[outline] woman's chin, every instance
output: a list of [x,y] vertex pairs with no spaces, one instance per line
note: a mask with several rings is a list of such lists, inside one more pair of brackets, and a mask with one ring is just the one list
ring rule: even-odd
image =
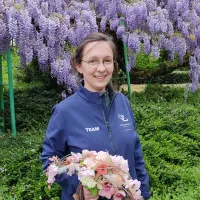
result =
[[108,83],[107,82],[105,83],[95,85],[97,86],[95,87],[98,92],[104,92],[106,89],[106,87]]

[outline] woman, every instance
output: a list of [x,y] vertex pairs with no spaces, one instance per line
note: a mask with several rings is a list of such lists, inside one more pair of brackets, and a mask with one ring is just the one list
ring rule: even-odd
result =
[[[43,147],[43,151],[40,157],[43,163],[43,169],[47,168],[49,164],[48,158],[56,155],[61,158],[72,152],[82,152],[83,149],[99,151],[107,151],[112,155],[119,155],[128,160],[130,174],[132,178],[141,181],[141,190],[143,198],[147,200],[150,196],[148,188],[149,184],[149,180],[142,154],[141,144],[136,131],[134,116],[128,99],[122,94],[118,92],[114,92],[109,83],[114,69],[117,65],[116,59],[117,55],[115,45],[110,37],[101,33],[93,33],[85,38],[80,44],[71,60],[71,65],[82,75],[83,80],[76,93],[66,99],[54,107],[52,113],[53,113],[48,125]],[[79,182],[76,175],[70,176],[63,174],[56,177],[56,181],[62,188],[62,200],[69,200],[73,199],[73,195],[76,191]],[[93,197],[84,187],[84,195],[86,200],[98,199],[98,197]]]

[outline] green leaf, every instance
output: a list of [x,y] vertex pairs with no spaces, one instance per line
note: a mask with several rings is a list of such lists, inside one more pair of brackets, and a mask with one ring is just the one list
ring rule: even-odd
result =
[[82,160],[81,162],[80,160],[80,165],[81,167],[84,166],[84,160]]
[[92,188],[89,188],[87,187],[85,188],[92,192],[92,195],[95,196],[98,194],[98,189],[96,187]]

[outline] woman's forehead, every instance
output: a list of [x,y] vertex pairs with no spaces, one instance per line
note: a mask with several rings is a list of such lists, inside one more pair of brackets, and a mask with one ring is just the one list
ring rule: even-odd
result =
[[88,56],[86,57],[93,56],[113,56],[113,52],[108,42],[104,41],[94,41],[96,42],[91,42],[86,45],[83,51],[83,55],[84,57]]

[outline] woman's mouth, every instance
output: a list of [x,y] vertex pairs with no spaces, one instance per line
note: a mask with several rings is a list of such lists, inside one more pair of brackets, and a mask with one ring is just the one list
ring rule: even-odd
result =
[[94,76],[96,79],[101,80],[105,78],[106,76],[107,75],[102,75],[100,76]]

